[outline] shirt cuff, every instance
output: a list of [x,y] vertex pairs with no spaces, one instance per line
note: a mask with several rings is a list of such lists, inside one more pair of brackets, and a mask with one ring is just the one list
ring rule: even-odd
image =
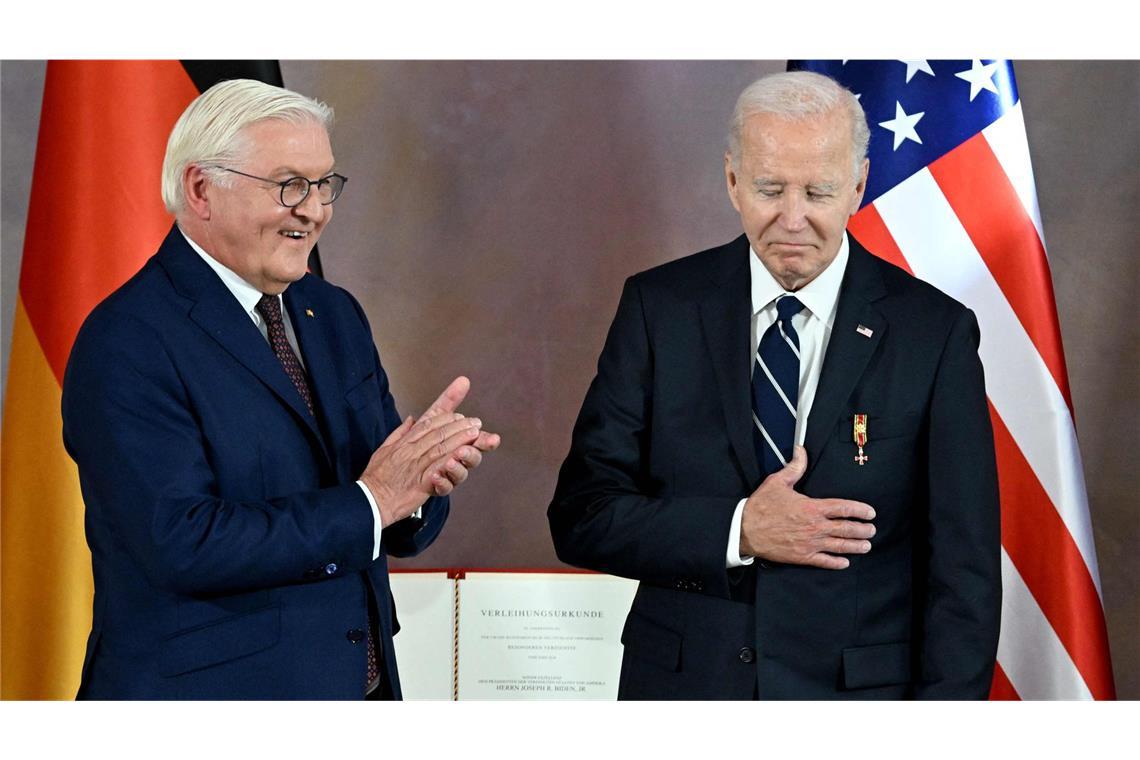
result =
[[[377,505],[373,496],[363,481],[356,481],[366,496],[374,517],[374,530],[373,534],[374,542],[374,548],[372,556],[373,562],[379,557],[381,544],[382,526],[381,516]],[[739,535],[739,526],[736,531]]]
[[739,552],[741,528],[743,509],[748,498],[740,500],[734,512],[731,524],[726,556],[726,568],[731,568],[751,565],[754,561],[754,557],[742,557]]

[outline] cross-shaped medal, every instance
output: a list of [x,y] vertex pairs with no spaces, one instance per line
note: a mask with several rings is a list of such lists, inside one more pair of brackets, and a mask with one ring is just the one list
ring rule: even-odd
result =
[[868,456],[864,454],[864,447],[868,441],[867,430],[867,414],[855,414],[853,434],[854,441],[858,447],[858,454],[854,458],[855,462],[862,466],[869,460]]

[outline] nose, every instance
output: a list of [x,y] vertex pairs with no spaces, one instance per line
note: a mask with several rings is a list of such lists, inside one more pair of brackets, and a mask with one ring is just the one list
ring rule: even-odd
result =
[[787,192],[783,195],[779,217],[779,221],[782,227],[791,232],[801,231],[807,227],[807,211],[806,200],[800,192]]
[[304,201],[293,208],[294,215],[306,220],[310,220],[317,224],[321,223],[328,212],[328,207],[321,204],[319,199],[319,195],[315,188],[311,188]]

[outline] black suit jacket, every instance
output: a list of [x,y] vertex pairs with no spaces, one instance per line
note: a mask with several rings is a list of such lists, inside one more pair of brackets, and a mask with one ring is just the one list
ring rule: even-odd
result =
[[[969,310],[930,286],[872,255],[854,240],[806,434],[808,469],[796,488],[808,496],[848,498],[869,503],[877,512],[872,550],[839,571],[758,561],[746,568],[725,570],[729,525],[737,503],[762,482],[751,432],[750,247],[743,236],[730,243],[644,272],[628,279],[593,381],[584,402],[548,514],[556,550],[564,562],[641,580],[622,638],[625,648],[619,693],[622,698],[985,698],[990,687],[1000,619],[1000,536],[997,477],[975,318]],[[857,465],[852,430],[854,414],[868,414],[868,463]],[[861,325],[873,331],[869,338],[855,331]]]
[[156,255],[128,282],[97,307],[85,321],[70,355],[63,387],[64,439],[78,466],[95,581],[94,614],[78,696],[99,699],[360,699],[364,693],[369,606],[375,609],[388,684],[396,697],[400,695],[392,638],[396,630],[385,556],[417,554],[438,535],[449,510],[447,499],[428,500],[422,520],[406,520],[384,529],[380,559],[372,561],[374,517],[357,480],[375,449],[400,421],[362,309],[347,292],[308,274],[283,293],[309,377],[317,415],[312,417],[264,337],[222,282],[174,228]]

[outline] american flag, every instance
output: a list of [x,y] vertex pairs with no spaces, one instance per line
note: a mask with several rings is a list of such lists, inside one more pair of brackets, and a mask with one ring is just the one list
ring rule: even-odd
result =
[[1115,695],[1104,618],[1098,569],[1066,368],[1022,112],[1011,62],[909,60],[905,61],[791,61],[788,68],[814,71],[834,78],[858,96],[870,126],[870,173],[863,207],[848,225],[852,234],[869,249],[974,309],[981,325],[981,348],[998,462],[1002,517],[1002,626],[991,699],[1112,699]]

